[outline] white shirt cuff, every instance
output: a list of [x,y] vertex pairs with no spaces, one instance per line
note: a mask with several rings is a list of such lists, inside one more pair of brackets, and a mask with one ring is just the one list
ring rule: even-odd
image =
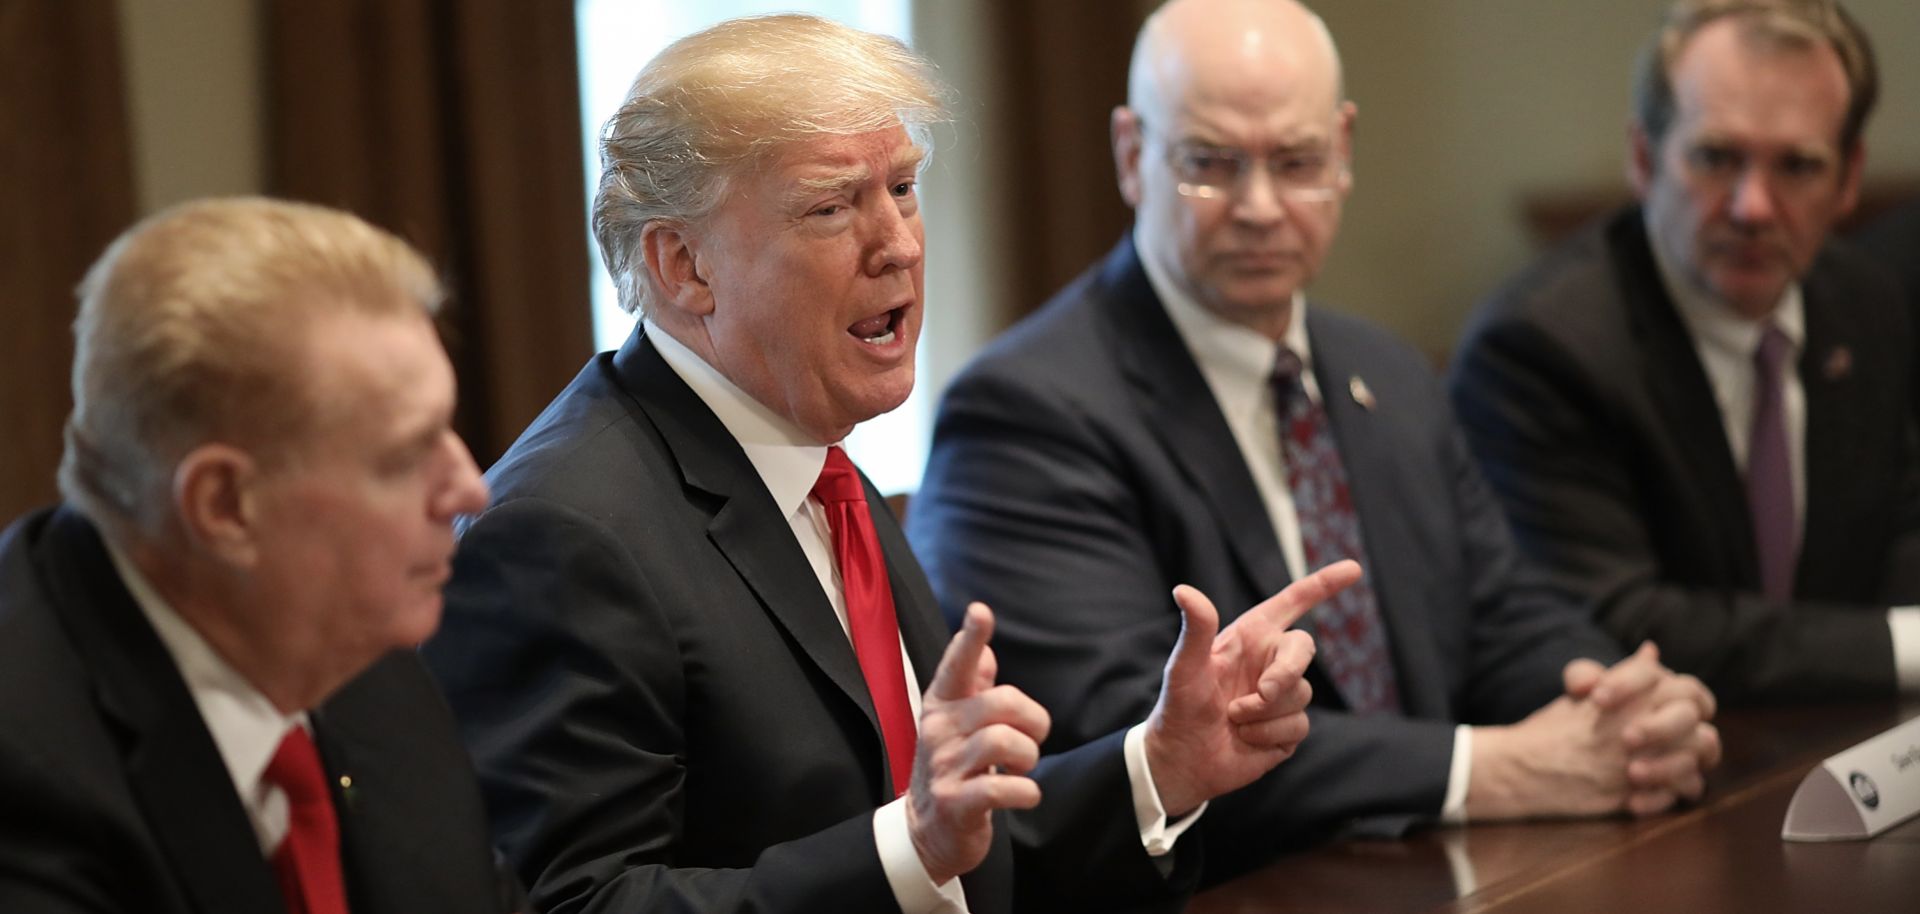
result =
[[1889,610],[1888,617],[1892,638],[1893,656],[1897,682],[1899,690],[1904,693],[1920,692],[1920,606],[1894,607]]
[[1203,814],[1209,803],[1203,802],[1199,807],[1176,822],[1170,823],[1153,780],[1144,745],[1144,721],[1128,731],[1123,740],[1123,753],[1130,785],[1135,816],[1143,847],[1150,857],[1163,857],[1172,851],[1176,842]]
[[907,821],[906,796],[878,808],[873,817],[874,836],[884,874],[903,914],[968,914],[961,881],[957,876],[938,886],[932,880],[912,843]]
[[1442,824],[1463,824],[1466,820],[1466,807],[1468,787],[1471,779],[1472,755],[1472,727],[1463,724],[1456,726],[1452,757],[1450,763],[1447,786],[1439,819]]

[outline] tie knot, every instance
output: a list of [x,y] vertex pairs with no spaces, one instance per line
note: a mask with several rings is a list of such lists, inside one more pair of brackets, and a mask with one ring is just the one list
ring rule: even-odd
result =
[[288,731],[265,770],[264,778],[285,792],[292,806],[301,806],[326,797],[326,777],[316,748],[303,727],[295,725]]
[[824,504],[865,501],[865,494],[857,470],[841,447],[828,447],[826,461],[816,483],[812,489],[812,495]]
[[1304,392],[1303,377],[1304,367],[1301,358],[1289,347],[1283,345],[1278,350],[1272,371],[1271,382],[1278,398],[1279,407],[1284,411],[1297,393]]
[[1779,371],[1792,349],[1792,342],[1778,326],[1770,322],[1764,328],[1754,357],[1756,365],[1771,374]]

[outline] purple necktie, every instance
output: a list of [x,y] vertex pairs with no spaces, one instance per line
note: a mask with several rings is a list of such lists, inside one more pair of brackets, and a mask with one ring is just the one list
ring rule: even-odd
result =
[[1755,353],[1756,395],[1749,445],[1746,488],[1763,591],[1771,601],[1784,602],[1791,598],[1797,554],[1797,525],[1783,390],[1783,367],[1793,351],[1792,343],[1777,326],[1767,324]]
[[[1324,410],[1305,393],[1301,359],[1287,347],[1280,348],[1272,380],[1280,426],[1280,442],[1309,570],[1314,570],[1349,557],[1365,563],[1359,522],[1351,500],[1347,478]],[[1316,662],[1323,665],[1353,712],[1398,712],[1400,703],[1385,630],[1370,582],[1364,577],[1315,609]]]

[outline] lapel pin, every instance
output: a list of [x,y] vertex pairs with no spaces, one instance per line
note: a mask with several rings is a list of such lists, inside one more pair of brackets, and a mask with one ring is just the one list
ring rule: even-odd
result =
[[1836,381],[1846,377],[1850,374],[1852,366],[1852,358],[1850,349],[1842,344],[1834,347],[1829,353],[1823,365],[1823,376],[1830,381]]
[[1372,411],[1376,404],[1375,397],[1366,383],[1360,376],[1356,375],[1350,378],[1348,386],[1350,394],[1354,401],[1365,410]]

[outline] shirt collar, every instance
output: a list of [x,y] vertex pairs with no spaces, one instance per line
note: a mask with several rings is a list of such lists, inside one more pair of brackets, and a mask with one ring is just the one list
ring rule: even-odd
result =
[[224,660],[197,630],[171,607],[134,564],[109,540],[102,538],[116,572],[175,663],[222,758],[239,795],[250,803],[259,794],[263,773],[290,727],[306,723],[306,713],[282,714],[263,693]]
[[644,332],[671,369],[687,384],[738,442],[784,517],[791,518],[806,501],[824,466],[828,446],[814,440],[790,421],[749,395],[693,351],[649,319],[643,319]]
[[1789,285],[1768,319],[1753,320],[1743,317],[1730,306],[1683,278],[1677,266],[1669,261],[1660,248],[1650,240],[1650,246],[1663,284],[1687,328],[1699,346],[1735,356],[1742,360],[1751,360],[1759,345],[1766,323],[1770,320],[1787,338],[1796,353],[1804,348],[1805,329],[1803,293],[1797,282]]
[[[1141,231],[1136,227],[1135,242],[1147,279],[1190,353],[1211,382],[1222,382],[1236,390],[1263,391],[1268,388],[1279,348],[1263,334],[1208,311],[1171,280],[1164,269],[1139,245]],[[1283,341],[1301,360],[1304,373],[1311,377],[1314,364],[1305,325],[1306,299],[1300,291],[1295,292]],[[1309,393],[1317,398],[1316,385],[1308,384]]]

